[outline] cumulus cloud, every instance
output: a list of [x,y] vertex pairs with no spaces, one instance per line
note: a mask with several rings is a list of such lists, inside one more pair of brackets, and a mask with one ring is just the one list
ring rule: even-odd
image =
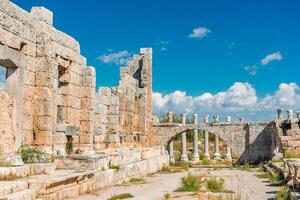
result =
[[189,34],[189,37],[192,38],[201,38],[206,37],[210,32],[211,34],[211,30],[207,29],[209,28],[201,27],[197,27],[199,28],[194,28],[192,32],[192,33]]
[[234,118],[244,117],[247,119],[273,119],[276,113],[275,109],[279,107],[287,109],[300,109],[300,101],[299,86],[295,83],[281,83],[277,91],[272,95],[267,95],[260,99],[257,97],[255,88],[249,83],[236,82],[230,87],[227,90],[219,92],[215,94],[208,93],[204,93],[197,96],[189,96],[185,91],[175,91],[169,94],[164,94],[156,92],[153,93],[153,98],[154,114],[160,115],[168,111],[172,111],[176,113],[196,113],[203,115],[207,113],[213,115],[218,114],[224,117],[229,114]]
[[261,65],[266,65],[272,61],[279,61],[283,59],[283,58],[282,54],[278,51],[278,52],[273,53],[266,56],[261,60]]
[[[127,63],[131,58],[133,54],[127,51],[128,50],[124,50],[122,51],[111,53],[104,54],[98,57],[97,56],[97,61],[98,60],[106,64],[122,65],[127,64]],[[110,49],[111,51],[108,52],[112,52],[112,50]]]

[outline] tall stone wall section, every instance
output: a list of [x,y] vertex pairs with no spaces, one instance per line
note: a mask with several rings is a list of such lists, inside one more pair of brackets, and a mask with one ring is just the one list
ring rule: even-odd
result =
[[65,145],[67,141],[67,136],[71,136],[75,150],[82,151],[91,151],[93,147],[93,123],[95,96],[95,71],[93,67],[87,67],[86,60],[80,53],[80,48],[77,41],[63,32],[57,30],[52,26],[53,20],[53,13],[42,7],[33,7],[30,12],[26,12],[8,0],[4,0],[0,2],[0,65],[6,68],[8,75],[4,91],[13,97],[17,113],[15,121],[16,145],[17,149],[24,145],[34,146],[48,153],[59,154],[65,153]]
[[15,113],[14,112],[14,102],[11,96],[10,96],[6,93],[0,90],[0,123],[1,121],[0,130],[0,158],[4,156],[11,156],[15,154],[16,153],[15,138],[14,124],[13,121]]
[[121,67],[119,86],[110,88],[106,87],[101,87],[96,95],[95,116],[95,130],[94,145],[96,150],[100,150],[109,147],[118,147],[122,146],[126,147],[145,146],[149,145],[149,141],[152,133],[152,57],[152,50],[145,48],[141,50],[139,55],[134,55],[132,60],[128,62],[128,67]]

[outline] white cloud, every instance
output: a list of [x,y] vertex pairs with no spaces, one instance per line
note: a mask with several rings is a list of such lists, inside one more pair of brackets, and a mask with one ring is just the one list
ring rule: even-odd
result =
[[272,61],[279,61],[283,59],[283,58],[282,54],[278,51],[278,52],[273,53],[266,56],[261,60],[261,65],[266,65]]
[[277,114],[275,109],[279,107],[287,109],[300,109],[300,99],[299,86],[295,83],[281,83],[277,91],[272,95],[267,95],[260,99],[257,97],[255,88],[249,83],[236,82],[226,90],[215,94],[207,93],[200,94],[199,96],[189,96],[185,91],[175,91],[169,94],[162,95],[164,94],[153,92],[153,105],[155,114],[160,115],[168,111],[172,111],[176,113],[196,113],[203,115],[207,113],[211,115],[219,114],[224,117],[229,114],[234,118],[244,117],[247,119],[272,119]]
[[158,46],[160,51],[167,51],[168,50],[167,46],[169,45],[169,41],[160,41],[154,44],[157,46]]
[[165,47],[162,47],[161,46],[160,51],[166,51],[169,50]]
[[254,65],[244,65],[243,67],[245,71],[249,73],[249,75],[253,75],[254,76],[256,75],[258,71],[261,67],[266,65],[273,61],[279,61],[283,59],[283,58],[282,54],[278,51],[278,52],[273,53],[266,56],[262,59],[261,59],[260,63],[258,63]]
[[106,64],[123,65],[127,63],[131,58],[132,57],[132,53],[128,52],[127,50],[123,50],[115,53],[111,53],[100,55],[102,56],[97,57],[97,59]]
[[199,28],[194,28],[192,32],[192,33],[189,34],[189,37],[192,38],[201,38],[206,37],[210,32],[211,34],[211,30],[207,29],[209,28],[201,27],[197,27]]
[[245,71],[249,73],[250,75],[255,76],[257,74],[258,66],[256,65],[246,65],[243,67]]

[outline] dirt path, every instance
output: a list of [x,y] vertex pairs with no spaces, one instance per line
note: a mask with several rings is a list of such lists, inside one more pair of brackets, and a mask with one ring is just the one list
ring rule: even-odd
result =
[[[164,174],[157,174],[144,178],[148,183],[142,185],[120,186],[115,186],[98,192],[94,195],[86,195],[75,198],[72,200],[106,200],[115,194],[130,193],[135,197],[130,199],[143,200],[160,200],[164,199],[164,194],[171,193],[179,186],[181,177],[185,176],[189,172],[180,172],[182,173]],[[191,169],[192,173],[201,174],[206,174],[206,173],[224,178],[225,182],[225,188],[242,194],[242,199],[250,200],[254,200],[273,199],[276,193],[279,188],[277,187],[270,186],[267,180],[260,179],[256,177],[254,172],[243,171],[237,170],[225,170],[227,169],[212,171],[208,171],[205,169],[200,170],[196,169]],[[195,197],[185,196],[177,199],[182,199],[186,200],[191,199],[198,199]]]

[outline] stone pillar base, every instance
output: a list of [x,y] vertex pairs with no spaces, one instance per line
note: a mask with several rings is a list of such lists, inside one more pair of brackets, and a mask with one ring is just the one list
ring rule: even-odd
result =
[[0,156],[0,161],[1,161],[5,164],[9,166],[20,166],[24,165],[24,163],[21,157],[22,156],[17,155],[13,155],[13,156],[2,157],[2,159]]
[[210,159],[210,155],[211,154],[207,153],[205,155],[204,153],[204,157],[207,159]]
[[214,155],[214,159],[215,159],[219,160],[220,158],[220,154],[219,153],[215,153]]
[[193,160],[194,162],[198,162],[199,160],[199,155],[193,155]]
[[181,155],[181,161],[188,161],[188,156],[186,155]]
[[170,156],[170,164],[175,164],[175,160],[174,156]]
[[226,154],[225,159],[226,160],[227,160],[231,161],[232,159],[231,154]]

